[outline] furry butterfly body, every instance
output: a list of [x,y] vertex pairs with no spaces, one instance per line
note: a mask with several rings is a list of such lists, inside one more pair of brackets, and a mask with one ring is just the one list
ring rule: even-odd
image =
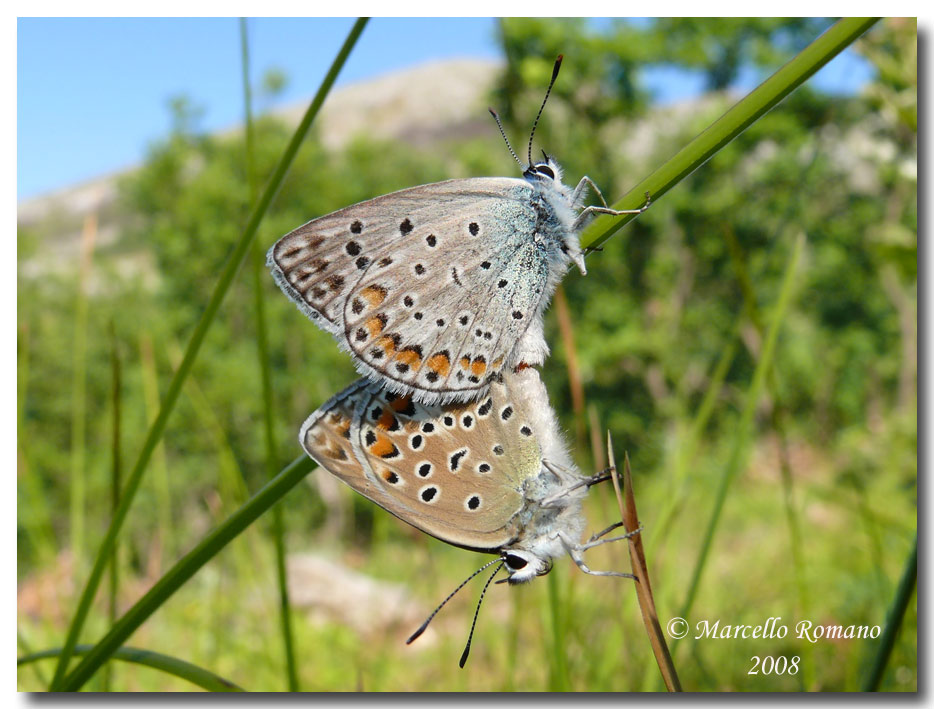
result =
[[399,398],[367,380],[358,380],[311,415],[301,429],[300,440],[307,453],[329,472],[383,508],[426,533],[455,546],[500,555],[513,583],[529,580],[550,570],[552,559],[567,551],[578,561],[579,541],[585,525],[581,504],[591,479],[581,475],[568,456],[537,370],[525,367],[521,372],[506,373],[492,382],[488,395],[468,404],[422,405],[405,396]]

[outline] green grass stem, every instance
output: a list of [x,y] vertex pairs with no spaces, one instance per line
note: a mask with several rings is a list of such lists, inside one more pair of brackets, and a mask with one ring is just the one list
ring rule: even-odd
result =
[[876,650],[870,671],[862,687],[862,691],[869,692],[877,691],[879,687],[892,652],[897,634],[902,625],[909,602],[916,589],[917,579],[917,533],[911,550],[909,554],[895,597],[887,615],[886,624]]
[[[112,658],[149,667],[190,682],[210,692],[239,692],[244,691],[235,684],[209,671],[185,661],[159,653],[131,647],[120,647],[113,654]],[[27,655],[18,659],[17,664],[19,666],[35,663],[43,659],[58,657],[61,653],[60,647]],[[93,645],[79,645],[74,648],[74,655],[86,655],[93,649]]]
[[[279,161],[240,238],[223,269],[209,301],[192,335],[182,361],[170,384],[158,416],[148,432],[138,458],[128,477],[120,505],[98,550],[94,565],[84,588],[57,665],[51,689],[60,690],[66,686],[64,680],[72,653],[85,622],[119,532],[137,492],[152,451],[162,437],[169,417],[174,408],[184,383],[196,359],[208,330],[248,251],[261,221],[265,215],[312,123],[351,51],[367,23],[367,18],[360,18],[355,23]],[[83,666],[92,655],[88,655],[82,663]],[[76,682],[70,681],[67,686],[74,686]]]
[[[265,255],[258,241],[254,241],[254,251],[252,259],[252,281],[256,326],[257,362],[262,386],[265,453],[268,476],[272,477],[276,471],[276,447],[274,408],[268,332],[264,295]],[[286,683],[290,692],[300,691],[291,620],[291,606],[288,593],[283,511],[280,505],[272,509],[272,534],[275,550],[281,631],[286,670]],[[256,185],[253,124],[249,75],[249,45],[246,18],[240,18],[241,60],[245,118],[245,144],[246,170],[251,204],[255,199],[257,189]]]
[[[110,325],[112,398],[111,459],[111,518],[115,514],[119,505],[120,495],[121,473],[121,369],[118,347],[118,343],[112,319]],[[116,621],[117,615],[119,580],[118,555],[119,545],[115,544],[111,553],[109,572],[108,605],[109,621],[111,625]],[[103,683],[103,691],[110,691],[111,681],[111,668],[108,664]]]
[[306,476],[314,468],[314,462],[303,454],[265,485],[231,516],[212,531],[160,578],[140,600],[135,604],[112,626],[110,630],[86,655],[73,671],[62,681],[62,691],[78,691],[137,628],[159,608],[185,583],[200,569],[259,517],[277,502]]
[[[704,163],[870,28],[879,18],[843,18],[836,23],[769,78],[731,108],[724,115],[650,175],[637,184],[612,207],[617,210],[638,209],[644,202],[644,196],[647,191],[654,202]],[[593,221],[581,235],[580,244],[582,248],[598,247],[635,216],[633,215],[614,217],[604,215]]]
[[804,235],[800,234],[794,243],[781,286],[761,355],[754,371],[753,377],[733,440],[730,457],[721,477],[708,525],[701,539],[701,546],[692,574],[685,600],[678,615],[687,619],[693,605],[726,498],[734,480],[744,463],[755,414],[772,362],[779,333],[792,298],[794,280],[804,243]]

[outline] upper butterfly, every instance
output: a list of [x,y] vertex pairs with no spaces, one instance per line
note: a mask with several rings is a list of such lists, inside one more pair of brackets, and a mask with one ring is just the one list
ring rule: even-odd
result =
[[[588,185],[599,191],[586,175],[573,190],[562,183],[560,167],[546,154],[544,162],[531,163],[532,137],[545,104],[544,100],[529,139],[529,162],[522,179],[500,177],[456,179],[406,189],[353,205],[309,222],[281,238],[268,252],[267,262],[280,288],[315,322],[333,335],[352,355],[358,371],[395,393],[408,395],[425,404],[470,401],[484,394],[495,375],[524,364],[540,365],[549,352],[543,334],[543,313],[555,288],[572,261],[586,274],[577,233],[591,213],[638,214],[645,209],[621,211],[582,204]],[[546,102],[563,60],[558,56],[546,97]],[[523,168],[503,133],[510,151]]]

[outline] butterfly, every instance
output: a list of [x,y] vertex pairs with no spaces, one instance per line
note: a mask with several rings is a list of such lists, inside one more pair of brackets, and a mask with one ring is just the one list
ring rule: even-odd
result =
[[[494,575],[505,567],[508,584],[524,583],[551,571],[554,558],[567,553],[586,574],[632,577],[628,574],[591,570],[583,561],[582,552],[596,545],[626,537],[601,538],[622,524],[613,525],[583,544],[579,541],[586,523],[581,504],[589,486],[608,478],[606,472],[588,478],[580,473],[569,456],[538,371],[530,366],[496,375],[487,395],[474,402],[428,405],[416,402],[411,395],[398,395],[366,379],[358,380],[316,410],[301,427],[300,441],[306,452],[330,473],[395,516],[438,539],[461,548],[497,555],[472,576],[496,563]],[[437,610],[409,641],[414,640],[433,618]]]
[[391,391],[425,404],[471,401],[482,396],[496,376],[521,364],[540,365],[549,352],[543,333],[543,313],[557,285],[572,262],[586,274],[578,233],[590,215],[640,213],[646,209],[620,211],[582,204],[589,185],[603,199],[590,177],[583,177],[574,190],[563,184],[560,166],[544,152],[544,161],[533,163],[531,154],[534,132],[561,65],[560,55],[530,136],[528,166],[524,166],[511,147],[496,113],[491,109],[508,148],[523,170],[522,178],[493,177],[457,179],[413,187],[356,204],[310,221],[281,238],[268,252],[267,263],[278,285],[308,317],[335,337],[363,375],[386,386]]

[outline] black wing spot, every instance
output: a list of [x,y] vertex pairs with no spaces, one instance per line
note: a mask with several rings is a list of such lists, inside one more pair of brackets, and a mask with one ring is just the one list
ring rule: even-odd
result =
[[504,288],[508,283],[507,279],[503,279],[498,282],[498,288]]
[[460,325],[464,326],[467,325],[468,321],[468,317],[466,316],[461,316],[458,321]]
[[385,475],[385,480],[389,483],[394,485],[399,483],[400,479],[398,475],[394,472],[390,471],[386,477]]
[[414,305],[414,301],[412,297],[408,295],[406,295],[403,300],[403,304],[407,307],[411,307]]
[[364,304],[359,299],[355,298],[353,299],[351,309],[353,314],[360,314],[364,308]]
[[467,501],[467,505],[468,509],[473,510],[479,509],[481,501],[479,496],[473,494]]
[[372,430],[368,430],[365,435],[365,442],[368,447],[373,445],[376,441],[376,436]]
[[401,234],[404,236],[411,232],[413,230],[413,226],[408,218],[405,218],[399,227]]
[[415,271],[416,275],[420,275],[424,274],[425,270],[425,267],[421,264],[420,263],[415,265],[414,270]]
[[492,339],[492,334],[490,331],[486,331],[483,336],[485,340],[489,340],[488,341]]
[[410,442],[410,445],[413,450],[418,450],[421,446],[423,442],[423,437],[417,434],[413,436]]
[[370,263],[370,259],[364,256],[360,256],[362,257],[357,258],[355,262],[356,266],[359,270],[365,270]]
[[383,350],[377,347],[370,350],[370,355],[372,359],[381,359],[384,355]]
[[458,451],[453,454],[450,459],[449,463],[449,467],[452,472],[456,472],[460,464],[461,459],[469,452],[466,448]]
[[394,260],[390,257],[384,257],[377,263],[381,267],[386,267],[392,264]]
[[439,374],[433,371],[429,371],[426,375],[426,379],[430,382],[432,383],[436,382],[439,378]]
[[457,285],[462,286],[464,286],[463,285],[459,279],[456,267],[452,267],[452,278]]
[[482,269],[487,270],[491,267],[491,263],[488,261],[484,261],[480,264]]
[[520,433],[525,436],[527,436],[527,437],[532,435],[532,431],[530,427],[526,425],[525,425],[520,428]]
[[513,410],[511,406],[506,406],[501,412],[501,417],[503,421],[507,420],[512,416]]
[[429,477],[432,471],[432,467],[431,463],[425,462],[420,465],[417,469],[417,473],[420,477],[425,478]]
[[518,320],[523,318],[523,313],[520,311],[516,310],[512,312],[512,316],[513,318]]
[[466,429],[472,428],[473,422],[473,418],[468,414],[463,416],[461,420],[462,426]]
[[491,469],[490,463],[483,462],[478,465],[478,472],[482,474],[488,473]]
[[429,503],[436,497],[438,492],[438,487],[431,486],[427,487],[420,492],[420,497],[424,502]]
[[431,234],[426,238],[426,243],[427,243],[429,247],[435,247],[437,242],[435,235]]
[[369,334],[363,328],[359,328],[356,332],[355,336],[356,340],[362,342],[366,340]]
[[425,422],[422,427],[422,431],[425,433],[430,433],[434,432],[435,428],[434,424],[430,422]]
[[445,320],[442,318],[440,318],[436,320],[436,325],[439,327],[443,327],[445,324]]
[[348,255],[353,256],[357,256],[361,252],[361,248],[358,242],[351,241],[346,244],[345,249]]
[[468,228],[471,235],[476,236],[479,232],[479,225],[475,222],[471,222]]
[[362,232],[363,226],[362,222],[356,219],[350,226],[350,231],[355,234],[359,234]]
[[443,418],[443,422],[445,426],[450,427],[454,425],[454,419],[453,417],[449,415],[445,415]]
[[504,449],[502,445],[498,444],[494,446],[492,450],[495,455],[500,456],[504,455]]
[[404,373],[408,371],[409,369],[409,365],[404,363],[397,363],[396,368],[399,373]]
[[482,417],[487,416],[489,412],[492,407],[492,398],[488,398],[477,410],[478,415]]
[[415,312],[413,316],[416,320],[421,320],[423,317],[423,313],[419,312]]

